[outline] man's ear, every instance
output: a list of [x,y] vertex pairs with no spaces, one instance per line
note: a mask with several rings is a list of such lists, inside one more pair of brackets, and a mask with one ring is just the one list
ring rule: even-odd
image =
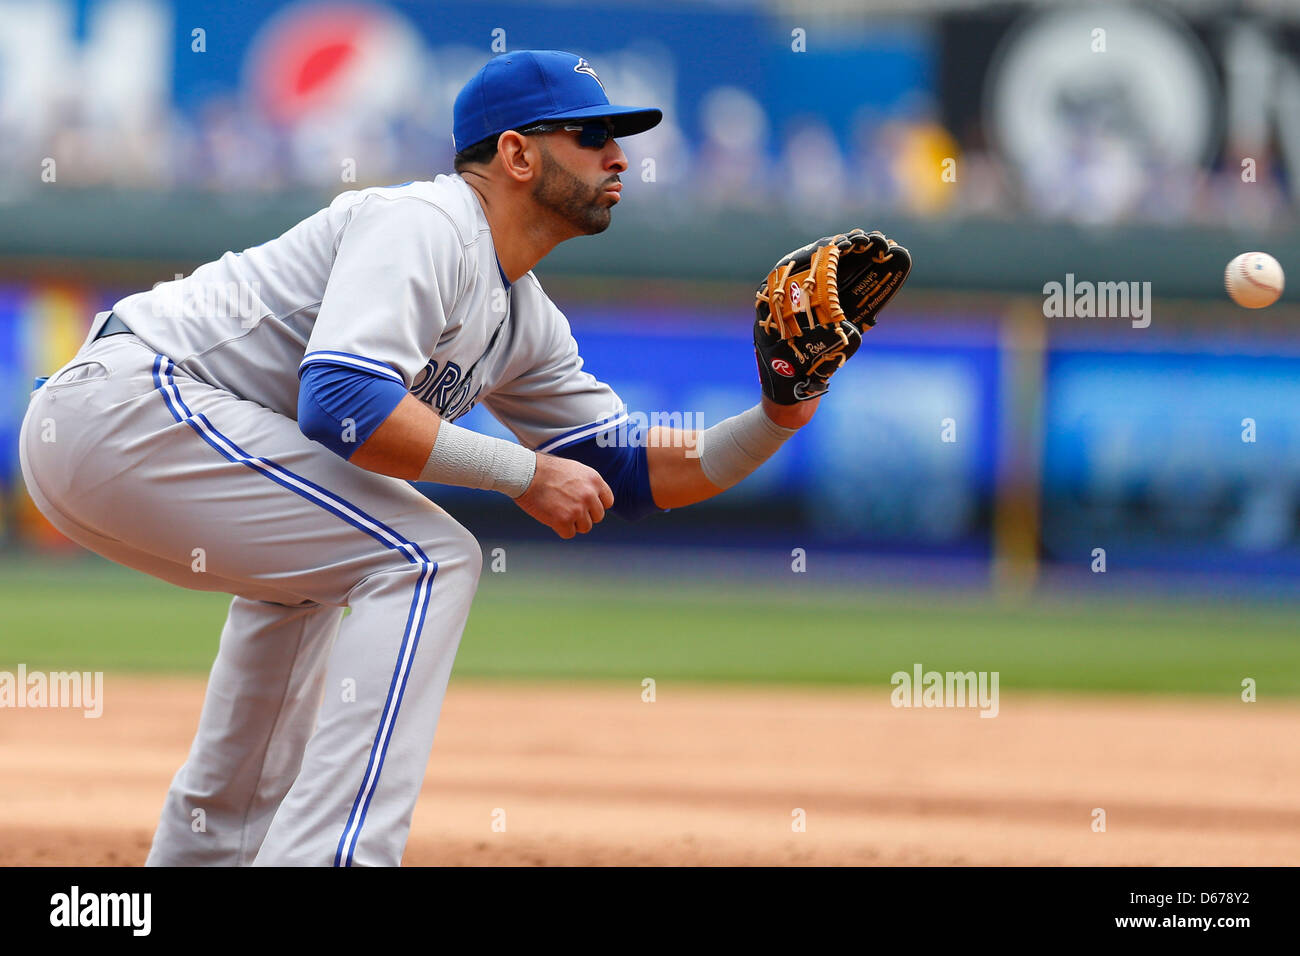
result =
[[511,130],[501,134],[498,141],[498,155],[505,175],[518,182],[530,182],[539,174],[542,152],[537,141]]

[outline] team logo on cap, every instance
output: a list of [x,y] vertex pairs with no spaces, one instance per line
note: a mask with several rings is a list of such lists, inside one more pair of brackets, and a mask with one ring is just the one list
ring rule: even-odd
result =
[[585,58],[580,58],[574,68],[574,72],[581,73],[591,76],[601,87],[604,92],[603,84],[593,69]]

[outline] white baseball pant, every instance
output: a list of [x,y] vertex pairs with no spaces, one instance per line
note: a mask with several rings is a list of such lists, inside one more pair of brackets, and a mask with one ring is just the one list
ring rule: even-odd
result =
[[[234,593],[193,744],[167,795],[148,861],[153,865],[397,865],[401,861],[452,664],[479,578],[482,554],[471,533],[405,482],[360,470],[301,434],[294,420],[188,375],[129,333],[94,340],[32,396],[19,444],[23,475],[37,507],[69,538],[114,561],[188,588]],[[189,639],[184,621],[177,621],[173,640]]]

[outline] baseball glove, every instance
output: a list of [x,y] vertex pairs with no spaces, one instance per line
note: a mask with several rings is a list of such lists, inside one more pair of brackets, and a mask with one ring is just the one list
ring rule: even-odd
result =
[[855,353],[861,343],[861,333],[875,325],[876,315],[900,289],[911,270],[910,252],[877,231],[854,229],[848,233],[822,238],[790,253],[779,260],[757,289],[754,343],[763,392],[777,404],[792,405],[818,396],[827,391],[830,377]]

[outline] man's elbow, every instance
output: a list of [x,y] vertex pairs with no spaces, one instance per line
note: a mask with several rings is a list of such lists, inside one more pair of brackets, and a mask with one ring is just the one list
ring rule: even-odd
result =
[[660,508],[649,496],[642,497],[634,494],[630,495],[626,494],[620,495],[616,493],[615,502],[610,511],[622,518],[629,521],[639,521],[653,514],[657,514],[667,509]]
[[324,446],[346,460],[357,448],[356,441],[347,442],[346,422],[340,422],[321,408],[310,388],[303,386],[300,390],[298,408],[298,424],[300,432],[307,438]]
[[407,393],[404,385],[391,379],[350,368],[321,364],[308,365],[301,375],[298,402],[298,426],[304,436],[325,446],[345,460],[351,460],[358,449],[392,413]]

